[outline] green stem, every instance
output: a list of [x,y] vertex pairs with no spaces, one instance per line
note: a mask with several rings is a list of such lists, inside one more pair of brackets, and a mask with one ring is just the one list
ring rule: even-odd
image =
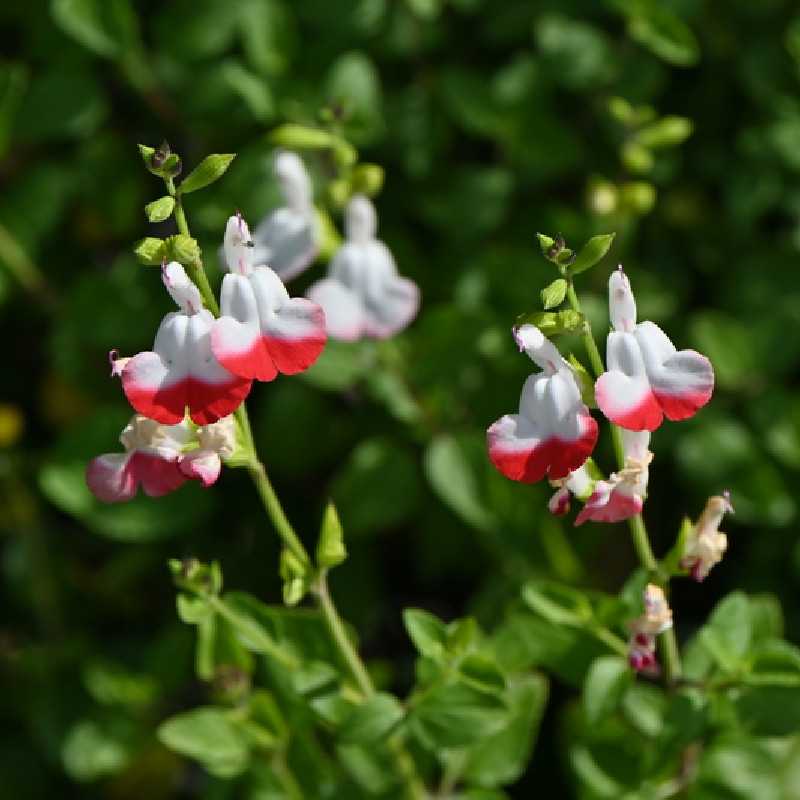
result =
[[305,795],[290,768],[283,752],[279,752],[273,758],[270,763],[274,773],[289,800],[304,800]]
[[[628,520],[634,547],[640,564],[657,580],[658,563],[653,551],[642,515],[638,514]],[[682,670],[678,646],[674,629],[670,628],[659,636],[660,651],[664,665],[667,682],[673,684],[680,679]],[[583,340],[597,378],[606,371],[589,322],[585,320],[583,327]],[[621,431],[618,426],[611,424],[611,434],[618,467],[621,471],[625,466],[624,451]],[[581,312],[580,301],[570,280],[566,296],[573,310]],[[659,582],[668,590],[668,579],[661,578]]]
[[[205,272],[202,262],[200,259],[194,262],[186,265],[190,277],[197,286],[205,304],[216,318],[220,315],[219,307]],[[175,200],[174,217],[180,234],[191,236],[182,202],[182,196],[176,189],[172,178],[166,178],[165,182],[169,193]]]
[[255,451],[253,451],[254,460],[248,470],[266,510],[277,532],[284,544],[303,564],[310,565],[310,558],[304,546],[295,532],[284,511],[268,477],[264,465],[255,458]]
[[374,685],[347,632],[344,624],[331,598],[327,581],[326,570],[322,569],[313,587],[313,592],[317,599],[320,610],[332,639],[336,645],[340,655],[365,699],[371,697],[375,692]]

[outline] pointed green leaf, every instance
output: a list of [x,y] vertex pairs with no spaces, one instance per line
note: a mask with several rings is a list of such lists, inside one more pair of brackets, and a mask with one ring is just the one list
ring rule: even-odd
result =
[[569,267],[569,272],[572,276],[579,274],[597,264],[606,254],[610,248],[613,242],[615,234],[605,234],[592,237],[581,250],[578,255]]
[[145,206],[145,213],[149,221],[153,223],[161,222],[169,218],[174,210],[175,202],[173,197],[166,195],[150,203]]
[[228,169],[236,154],[213,154],[206,157],[180,184],[178,189],[181,194],[193,192],[203,188],[218,180]]
[[373,695],[360,705],[356,707],[343,724],[339,731],[339,740],[345,744],[375,744],[383,739],[398,725],[405,715],[404,709],[395,697],[386,693],[380,692]]
[[623,695],[633,681],[633,673],[625,659],[618,656],[604,656],[595,660],[592,664],[585,681],[583,694],[583,705],[587,723],[591,726],[597,725],[616,710],[620,703]]
[[541,291],[542,302],[545,310],[551,309],[560,305],[564,300],[566,295],[568,284],[566,280],[559,277]]

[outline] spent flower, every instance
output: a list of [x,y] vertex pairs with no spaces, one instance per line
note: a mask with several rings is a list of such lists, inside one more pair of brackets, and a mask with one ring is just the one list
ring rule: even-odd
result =
[[730,501],[730,495],[726,492],[720,495],[710,497],[703,512],[695,524],[687,540],[681,566],[688,571],[692,578],[699,582],[705,579],[713,567],[720,562],[728,546],[727,535],[719,530],[719,526],[725,513],[733,513],[733,507]]

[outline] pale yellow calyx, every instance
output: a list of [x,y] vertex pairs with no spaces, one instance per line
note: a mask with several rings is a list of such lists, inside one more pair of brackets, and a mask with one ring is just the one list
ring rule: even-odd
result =
[[644,592],[644,615],[634,622],[636,630],[651,635],[657,635],[672,627],[672,613],[662,588],[654,584],[648,584]]
[[228,416],[212,424],[198,428],[197,433],[200,448],[204,450],[211,450],[223,458],[229,458],[234,452],[236,448],[236,426],[233,416]]
[[158,438],[160,438],[160,430],[162,426],[156,421],[139,414],[135,414],[131,419],[122,432],[120,436],[120,441],[127,451],[140,450],[148,449],[154,447]]

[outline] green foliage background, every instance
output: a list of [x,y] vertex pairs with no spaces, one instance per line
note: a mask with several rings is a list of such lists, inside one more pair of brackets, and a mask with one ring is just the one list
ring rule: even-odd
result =
[[[383,685],[403,693],[413,679],[412,649],[401,624],[404,606],[427,608],[447,620],[470,613],[492,630],[530,578],[548,577],[616,593],[636,563],[625,526],[563,526],[546,513],[547,486],[515,486],[492,471],[482,449],[486,425],[513,408],[530,365],[509,337],[515,315],[540,308],[539,291],[556,276],[537,250],[536,231],[561,232],[575,247],[597,232],[618,232],[608,260],[579,279],[585,305],[599,335],[606,328],[605,282],[612,263],[623,262],[637,292],[642,317],[659,322],[677,343],[709,354],[719,379],[713,403],[693,420],[657,431],[646,515],[658,554],[670,548],[684,515],[697,516],[709,494],[730,488],[738,515],[728,523],[730,554],[702,586],[682,582],[673,599],[680,640],[690,637],[719,598],[734,588],[780,596],[789,640],[800,635],[796,484],[800,475],[800,271],[800,14],[789,0],[556,1],[480,0],[170,0],[30,0],[0,9],[0,323],[4,348],[0,465],[3,591],[0,630],[0,784],[9,797],[274,797],[203,775],[157,743],[153,730],[168,715],[203,703],[208,690],[193,678],[193,631],[177,620],[166,559],[185,555],[221,560],[227,587],[279,602],[278,546],[244,474],[229,470],[211,492],[191,486],[168,498],[109,509],[94,502],[83,485],[83,465],[94,454],[112,451],[129,410],[105,363],[110,346],[129,354],[148,347],[167,303],[157,271],[137,265],[130,248],[137,238],[174,232],[147,224],[141,208],[160,194],[158,181],[143,169],[135,144],[168,140],[190,168],[210,151],[240,154],[220,183],[186,199],[187,213],[216,284],[216,251],[226,217],[237,207],[254,223],[279,200],[270,172],[270,129],[286,121],[315,124],[324,106],[343,110],[343,134],[387,174],[378,203],[381,236],[423,292],[422,314],[407,332],[388,344],[332,345],[309,375],[256,387],[250,404],[260,450],[290,516],[311,547],[325,503],[336,499],[351,557],[332,577],[333,590]],[[594,798],[573,748],[576,684],[586,670],[567,657],[546,666],[557,674],[534,758],[509,796],[527,797],[536,789]],[[692,121],[689,139],[636,151],[637,135],[608,110],[612,96]],[[789,797],[751,789],[786,753],[763,749],[738,756],[713,752],[729,784],[695,797]],[[320,187],[331,172],[324,156],[308,159]],[[784,766],[798,793],[798,746]],[[325,268],[319,263],[292,285],[298,293]],[[598,459],[611,468],[611,443],[603,440]]]

